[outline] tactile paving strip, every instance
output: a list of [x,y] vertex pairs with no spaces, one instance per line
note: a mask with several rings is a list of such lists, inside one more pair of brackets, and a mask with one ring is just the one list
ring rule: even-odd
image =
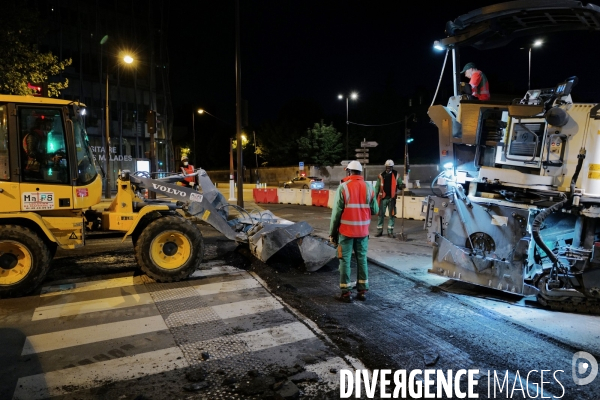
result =
[[177,327],[205,323],[220,320],[219,316],[209,307],[199,307],[201,308],[188,309],[172,313],[164,319],[168,327]]
[[172,314],[200,308],[207,307],[206,300],[197,294],[199,293],[192,288],[190,288],[193,292],[186,290],[177,294],[182,295],[184,294],[189,296],[161,301],[154,298],[156,306],[163,317],[164,318],[168,318]]
[[[240,339],[233,337],[219,337],[203,341],[196,342],[180,345],[190,364],[196,364],[210,360],[220,360],[229,357],[235,356],[249,352],[249,349],[245,343]],[[208,354],[209,358],[204,361],[203,353]]]

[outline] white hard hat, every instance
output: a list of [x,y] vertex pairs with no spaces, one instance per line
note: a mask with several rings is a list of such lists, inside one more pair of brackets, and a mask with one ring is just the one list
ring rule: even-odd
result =
[[363,170],[362,166],[358,161],[354,160],[352,161],[350,161],[346,168],[346,170],[354,170],[362,172]]
[[388,167],[393,167],[394,165],[394,164],[393,160],[389,159],[385,162],[385,166],[387,167],[390,166]]

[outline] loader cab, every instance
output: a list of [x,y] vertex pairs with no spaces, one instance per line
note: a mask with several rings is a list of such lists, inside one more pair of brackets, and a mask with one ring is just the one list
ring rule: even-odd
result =
[[69,101],[25,96],[0,96],[0,212],[35,212],[42,213],[86,208],[98,203],[101,195],[101,183],[84,128],[83,117],[83,108]]

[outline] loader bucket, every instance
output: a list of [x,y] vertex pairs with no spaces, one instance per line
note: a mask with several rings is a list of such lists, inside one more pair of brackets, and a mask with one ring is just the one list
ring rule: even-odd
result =
[[306,270],[310,272],[318,270],[320,268],[336,257],[336,248],[331,245],[325,240],[314,236],[309,235],[297,240],[297,241]]
[[253,255],[262,261],[265,262],[275,254],[286,246],[296,246],[304,262],[305,266],[308,271],[316,271],[335,257],[336,254],[335,249],[324,240],[310,235],[313,229],[307,222],[299,222],[288,224],[257,224],[248,232],[249,246]]

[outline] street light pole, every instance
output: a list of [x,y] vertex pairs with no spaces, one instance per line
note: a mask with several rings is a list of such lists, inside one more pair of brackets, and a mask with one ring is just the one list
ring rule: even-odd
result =
[[109,200],[112,196],[111,194],[110,177],[111,173],[109,169],[110,153],[110,144],[109,127],[110,123],[109,114],[109,82],[108,65],[107,61],[106,87],[106,91],[105,95],[106,99],[105,108],[105,157],[106,175],[105,198]]
[[256,137],[255,131],[253,131],[254,143],[254,150],[256,162],[256,181],[257,185],[260,184],[260,178],[258,170],[259,166],[258,165],[257,146]]
[[346,159],[349,159],[349,139],[348,135],[349,125],[349,97],[354,100],[356,100],[358,96],[357,92],[353,92],[349,95],[351,96],[345,95],[341,95],[343,94],[338,95],[338,99],[342,100],[345,96],[346,104],[346,141],[345,145],[346,149]]
[[195,123],[195,114],[193,111],[192,115],[192,119],[193,137],[193,156],[194,154],[193,161],[194,161],[193,164],[195,168],[197,166],[196,161],[196,142]]
[[349,122],[348,103],[348,98],[346,95],[346,160],[350,159],[349,158],[349,142],[348,138]]
[[[106,77],[105,106],[105,159],[106,175],[105,198],[109,199],[112,197],[111,188],[111,181],[110,174],[111,176],[110,165],[110,130],[109,128],[110,124],[109,101],[109,67],[108,58],[107,56]],[[122,60],[123,61],[128,64],[133,63],[134,59],[129,55],[125,55]],[[108,40],[108,36],[106,36],[101,40],[101,46]]]
[[532,49],[533,48],[529,47],[529,61],[528,66],[529,64],[528,73],[528,90],[530,90],[530,86],[531,68],[531,57]]
[[530,90],[530,86],[531,68],[532,48],[533,47],[540,47],[543,43],[543,41],[541,40],[536,40],[529,48],[529,64],[528,83],[528,90]]
[[405,203],[404,201],[405,193],[404,193],[408,183],[408,146],[409,142],[408,137],[408,133],[409,131],[407,125],[408,120],[411,116],[415,116],[415,113],[405,116],[405,121],[404,139],[405,145],[404,152],[403,187],[401,193],[401,231],[398,239],[402,241],[407,241],[407,236],[404,232],[404,219]]
[[230,138],[230,168],[229,193],[230,193],[228,201],[236,201],[235,194],[234,172],[233,151],[233,138]]

